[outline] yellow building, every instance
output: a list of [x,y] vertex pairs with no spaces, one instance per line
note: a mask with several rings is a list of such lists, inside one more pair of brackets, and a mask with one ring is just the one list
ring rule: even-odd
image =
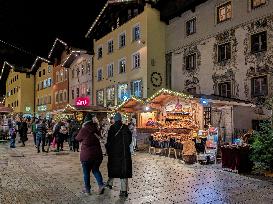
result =
[[34,110],[34,76],[27,72],[20,72],[14,68],[11,68],[8,75],[6,83],[6,93],[5,106],[7,107],[11,107],[14,109],[14,113],[17,113],[22,114],[25,116],[33,116]]
[[50,113],[52,110],[52,97],[53,91],[52,87],[53,71],[53,67],[47,63],[46,62],[42,62],[40,66],[37,70],[35,76],[35,107],[36,117],[41,116],[42,118],[46,117],[50,117]]
[[147,98],[160,89],[166,87],[165,48],[165,23],[160,21],[160,13],[148,4],[146,4],[143,11],[106,35],[100,39],[94,41],[94,50],[95,54],[94,59],[94,67],[93,72],[94,79],[93,96],[96,105],[113,106],[119,104],[131,96],[135,96],[141,98]]

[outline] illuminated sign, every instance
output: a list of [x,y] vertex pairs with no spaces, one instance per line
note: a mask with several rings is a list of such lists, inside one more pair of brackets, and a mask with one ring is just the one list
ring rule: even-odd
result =
[[40,112],[47,111],[47,106],[45,105],[41,105],[43,106],[38,106],[38,111]]
[[30,112],[31,111],[31,107],[27,107],[25,108],[26,112]]
[[76,106],[89,106],[90,102],[89,98],[87,97],[81,97],[76,99],[76,104],[75,102]]

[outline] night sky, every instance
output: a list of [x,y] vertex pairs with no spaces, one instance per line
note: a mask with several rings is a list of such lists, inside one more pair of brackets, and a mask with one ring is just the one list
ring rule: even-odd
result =
[[[0,0],[0,72],[1,71],[3,63],[6,60],[12,64],[24,67],[28,67],[31,61],[32,63],[37,55],[44,57],[47,57],[49,51],[56,37],[57,37],[74,47],[85,48],[92,42],[84,37],[92,23],[106,2],[106,0],[81,0],[77,1],[51,0],[38,0],[34,1],[30,0]],[[4,41],[22,49],[20,50],[14,48],[2,42],[1,41]],[[3,84],[0,83],[0,92],[3,91]]]

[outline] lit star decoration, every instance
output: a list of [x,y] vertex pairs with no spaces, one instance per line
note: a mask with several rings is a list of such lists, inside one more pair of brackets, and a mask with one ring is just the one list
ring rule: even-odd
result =
[[150,102],[155,98],[161,94],[163,93],[179,97],[187,99],[191,99],[194,97],[191,95],[187,94],[174,91],[163,88],[162,89],[158,91],[154,94],[151,97],[147,98],[145,102],[149,103]]

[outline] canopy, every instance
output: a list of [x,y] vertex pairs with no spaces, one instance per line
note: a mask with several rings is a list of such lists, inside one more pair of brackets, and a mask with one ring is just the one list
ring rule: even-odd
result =
[[130,98],[125,101],[120,105],[116,108],[116,111],[125,112],[132,112],[143,111],[143,107],[145,102],[143,100],[133,97]]

